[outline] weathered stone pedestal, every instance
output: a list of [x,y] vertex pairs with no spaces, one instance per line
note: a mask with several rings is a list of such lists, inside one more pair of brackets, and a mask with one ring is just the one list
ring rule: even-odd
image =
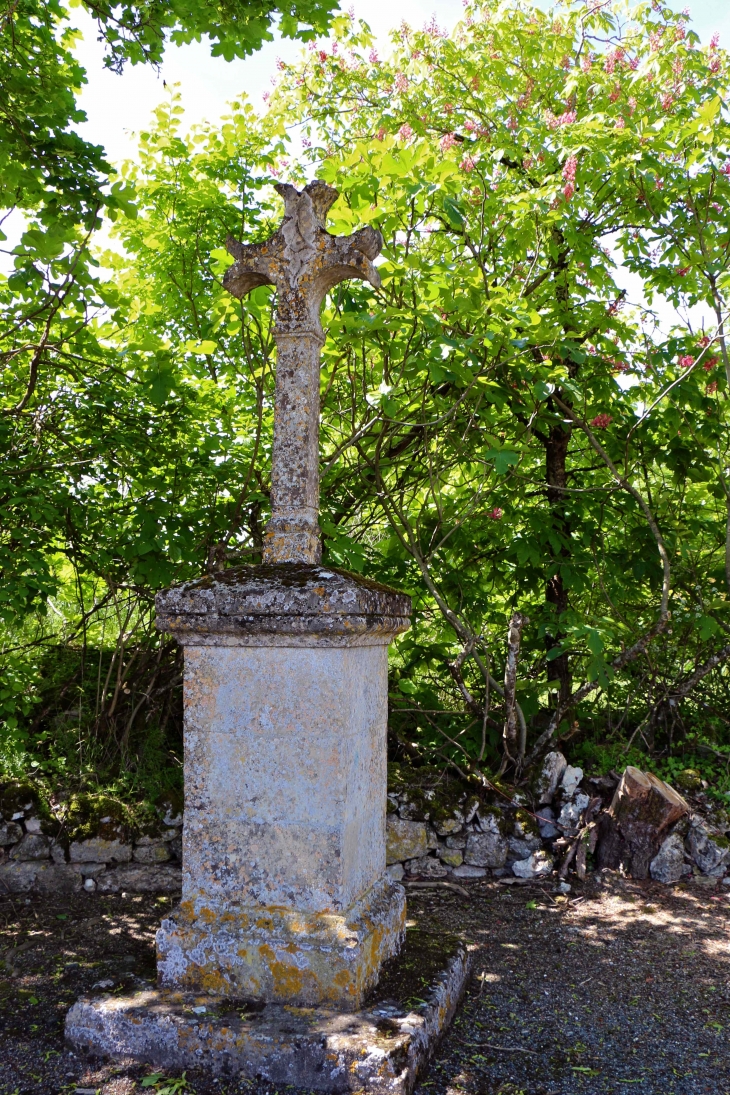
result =
[[385,879],[387,643],[408,625],[409,599],[374,583],[318,566],[285,564],[230,570],[169,591],[158,598],[158,623],[185,645],[185,811],[182,904],[158,932],[159,984],[164,987],[272,1002],[357,1008],[376,979],[382,961],[396,952],[402,939],[405,909],[404,890]]

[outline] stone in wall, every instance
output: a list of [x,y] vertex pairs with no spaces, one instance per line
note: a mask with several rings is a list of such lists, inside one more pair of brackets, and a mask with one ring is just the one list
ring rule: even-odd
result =
[[386,863],[390,864],[418,858],[424,856],[428,850],[428,843],[426,823],[406,820],[389,814],[387,818],[386,833]]
[[12,860],[22,861],[45,860],[49,859],[50,853],[50,842],[47,837],[39,833],[26,833],[18,843],[14,845],[10,854]]
[[706,827],[697,819],[693,817],[685,842],[685,847],[694,862],[704,874],[716,877],[723,876],[730,862],[730,843],[726,837],[719,834],[711,835]]
[[430,856],[424,856],[417,859],[411,860],[406,863],[406,869],[408,874],[425,878],[443,878],[447,876],[449,872],[449,868],[438,859]]
[[137,893],[166,893],[179,891],[181,887],[181,872],[179,867],[167,865],[152,866],[131,864],[114,868],[103,873],[96,880],[98,891],[102,893],[132,892]]
[[108,840],[100,836],[96,836],[82,841],[75,841],[70,844],[69,851],[69,858],[72,863],[95,862],[110,862],[125,863],[130,861],[132,856],[132,845],[119,839]]
[[79,872],[66,864],[62,865],[54,864],[49,861],[31,860],[12,862],[0,865],[0,890],[11,893],[70,893],[81,888],[82,880]]
[[561,793],[564,799],[571,798],[576,794],[583,779],[583,770],[579,767],[575,767],[568,765],[564,770],[560,784]]
[[171,850],[168,842],[161,841],[157,843],[141,844],[137,844],[134,849],[132,855],[134,862],[148,865],[168,862],[173,858]]
[[442,863],[449,867],[456,867],[461,865],[463,861],[463,852],[455,848],[450,848],[445,845],[441,845],[437,850],[437,854]]
[[679,833],[674,833],[663,842],[657,855],[650,863],[650,874],[653,880],[666,884],[677,882],[686,874],[691,874],[691,866],[685,863],[684,842]]
[[535,793],[538,804],[547,805],[551,804],[561,779],[567,767],[567,761],[563,754],[556,750],[547,754],[544,759],[542,768],[535,785]]
[[464,860],[465,864],[479,867],[500,868],[505,865],[508,849],[507,841],[499,832],[489,831],[487,832],[476,832],[468,834]]
[[16,822],[11,821],[7,822],[0,822],[0,846],[6,846],[18,843],[23,838],[23,828]]
[[517,861],[512,864],[512,868],[513,874],[517,877],[525,879],[534,879],[544,877],[550,874],[553,868],[553,859],[545,850],[533,851],[530,856],[525,859]]

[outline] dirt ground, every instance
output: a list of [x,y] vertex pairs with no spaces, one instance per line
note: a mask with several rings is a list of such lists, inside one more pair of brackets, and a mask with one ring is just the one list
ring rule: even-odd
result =
[[[470,884],[467,897],[443,887],[409,890],[409,917],[422,928],[455,930],[475,945],[475,975],[456,1019],[415,1091],[420,1095],[596,1095],[615,1093],[668,1095],[730,1095],[730,951],[728,945],[730,888],[689,884],[675,888],[625,881],[606,873],[565,897],[552,895],[549,886],[505,886],[493,882]],[[66,1011],[78,995],[99,986],[99,991],[128,991],[154,979],[153,933],[170,898],[79,895],[67,900],[0,896],[0,1095],[52,1095],[85,1091],[113,1095],[158,1091],[158,1095],[275,1095],[271,1085],[248,1081],[222,1082],[194,1072],[141,1086],[151,1069],[82,1061],[63,1046],[63,1024]]]

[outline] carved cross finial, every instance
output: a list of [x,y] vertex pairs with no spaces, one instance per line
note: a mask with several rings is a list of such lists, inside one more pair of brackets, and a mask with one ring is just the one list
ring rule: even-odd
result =
[[319,489],[319,358],[324,339],[319,312],[326,293],[341,281],[354,278],[365,280],[378,289],[382,283],[373,262],[382,249],[382,235],[369,226],[346,237],[333,237],[325,229],[327,211],[339,195],[337,191],[317,179],[300,191],[288,184],[275,184],[285,203],[285,215],[279,230],[264,243],[245,245],[229,237],[226,246],[236,260],[223,277],[224,287],[239,299],[260,285],[274,285],[278,292],[274,337],[277,344],[275,415],[271,498],[272,516],[265,533],[264,562],[319,562],[322,553],[318,524]]

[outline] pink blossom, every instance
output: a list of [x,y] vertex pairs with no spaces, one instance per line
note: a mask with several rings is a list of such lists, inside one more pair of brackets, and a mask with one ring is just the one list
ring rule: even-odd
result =
[[403,73],[398,73],[395,78],[395,86],[398,91],[402,93],[406,91],[409,86],[409,82],[407,76]]
[[708,394],[713,394],[717,391],[718,387],[718,381],[712,381],[706,385],[706,390]]
[[703,349],[710,345],[711,341],[710,337],[706,335],[703,335],[698,342],[699,347],[703,348]]
[[545,119],[549,129],[554,130],[559,127],[575,123],[577,117],[576,110],[566,111],[557,118],[549,109],[545,113]]
[[604,429],[608,427],[612,421],[612,416],[605,413],[601,413],[591,420],[590,425],[595,428],[600,429]]
[[613,102],[617,101],[621,94],[621,88],[619,84],[615,84],[613,88],[609,95],[609,101]]
[[628,101],[629,115],[633,115],[637,105],[637,100],[633,96],[629,97]]
[[472,79],[471,83],[471,87],[473,91],[478,91],[480,87],[480,79],[478,75],[475,75]]
[[568,182],[563,189],[564,196],[566,201],[570,201],[573,196],[575,192],[575,187],[572,182]]
[[656,179],[655,182],[655,188],[658,190],[663,190],[664,188],[664,184],[662,180],[660,179]]
[[650,48],[652,52],[657,52],[661,49],[663,32],[664,28],[660,27],[654,32],[650,34],[649,38]]
[[604,67],[607,74],[613,74],[614,71],[617,64],[623,61],[624,57],[624,51],[619,47],[607,55],[606,58]]
[[465,129],[470,132],[474,131],[477,127],[476,122],[471,119],[467,119],[464,126]]
[[568,70],[571,66],[571,58],[566,53],[561,60],[561,67]]
[[718,362],[718,356],[714,356],[709,358],[704,362],[703,367],[703,371],[709,372]]
[[328,57],[327,53],[323,50],[320,50],[318,54],[319,60],[323,63],[327,61]]
[[688,274],[691,269],[691,265],[686,267],[678,267],[676,271],[679,277],[684,277]]
[[632,71],[636,71],[639,66],[639,57],[633,57],[630,62],[630,67]]
[[720,69],[721,65],[721,61],[719,56],[714,56],[710,61],[709,69],[713,73],[717,73]]
[[408,123],[404,123],[400,128],[398,132],[402,140],[406,141],[410,139],[413,135],[413,131],[411,127]]
[[387,131],[385,127],[381,126],[377,132],[376,136],[379,141],[383,141],[386,135]]
[[687,369],[693,366],[695,359],[692,355],[684,355],[679,358],[679,364],[683,369]]
[[380,63],[378,54],[375,49],[371,49],[368,59],[371,64],[376,65]]
[[673,104],[674,100],[672,93],[667,93],[662,96],[661,101],[661,108],[666,111],[670,109]]
[[279,71],[285,70],[286,66],[284,62],[281,58],[277,58],[276,61],[276,66]]
[[444,112],[448,114],[452,113],[454,109],[454,107],[452,103],[445,103],[443,107]]
[[452,147],[458,143],[454,133],[448,133],[441,138],[440,147],[443,153],[449,151]]
[[424,25],[424,31],[433,37],[446,37],[446,32],[441,30],[436,22],[435,15],[433,15],[429,23]]
[[685,39],[686,33],[686,28],[685,24],[680,22],[675,28],[674,36],[676,41],[681,41]]
[[586,72],[590,71],[594,59],[592,53],[586,53],[582,59],[581,64],[582,71]]
[[574,182],[576,176],[577,164],[577,157],[575,154],[571,154],[568,158],[563,168],[562,176],[565,181]]
[[460,163],[460,168],[466,172],[470,172],[474,169],[476,165],[476,161],[470,156],[466,156]]
[[730,177],[730,160],[724,164],[720,167],[720,172]]
[[515,132],[518,128],[518,122],[516,117],[513,114],[508,120],[507,124],[507,128],[511,131]]
[[625,129],[625,120],[623,116],[619,116],[616,121],[615,125],[616,129],[621,130]]
[[501,520],[503,516],[503,510],[499,507],[495,506],[487,515],[489,519],[496,520]]

